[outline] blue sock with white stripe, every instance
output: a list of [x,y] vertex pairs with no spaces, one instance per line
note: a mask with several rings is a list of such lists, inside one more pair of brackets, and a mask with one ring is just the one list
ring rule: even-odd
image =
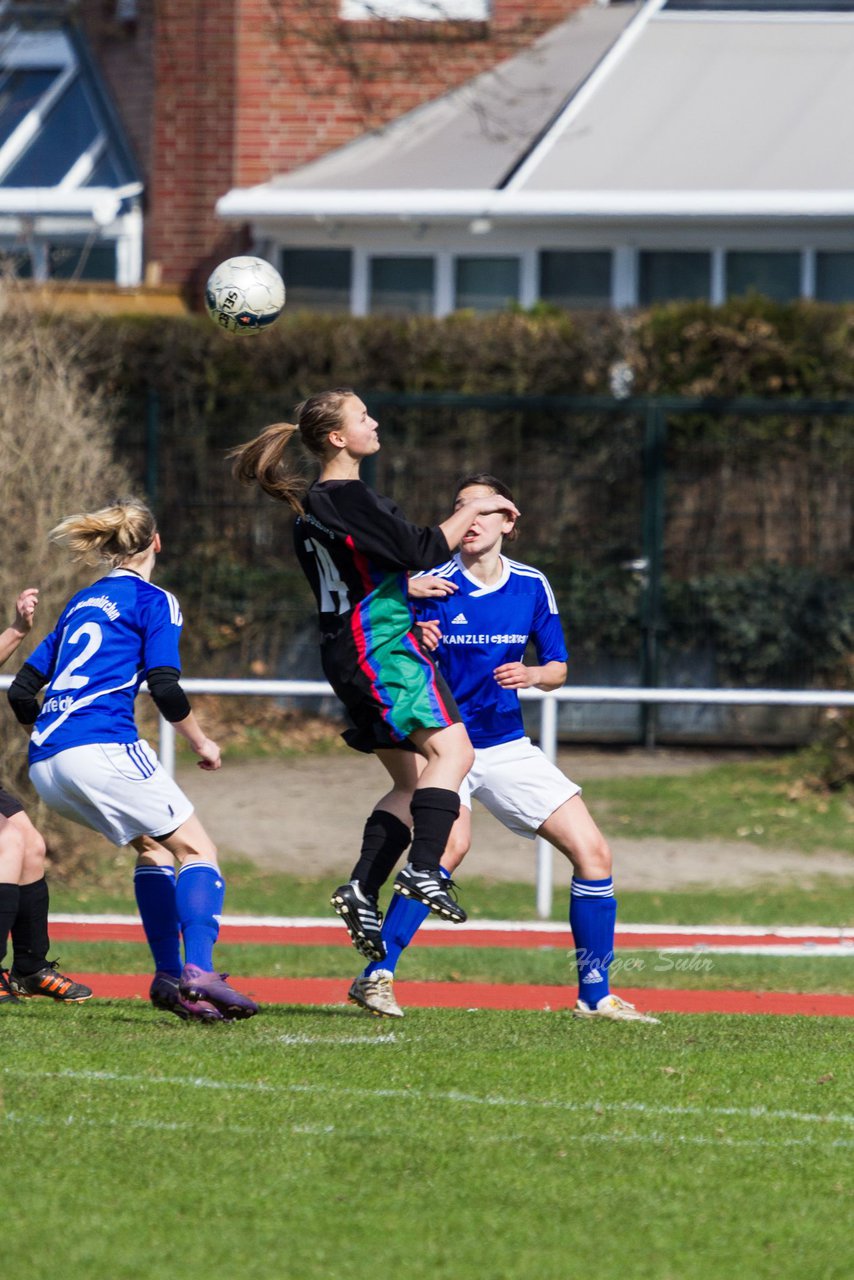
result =
[[155,970],[167,973],[176,977],[180,976],[182,965],[180,947],[180,928],[176,904],[176,878],[173,866],[136,866],[134,874],[134,891],[144,931],[153,957]]
[[573,877],[571,887],[569,921],[573,936],[579,983],[579,998],[592,1008],[609,993],[608,969],[613,958],[615,925],[617,906],[612,879],[584,880]]
[[225,892],[225,880],[219,869],[212,864],[196,861],[185,863],[178,874],[176,888],[176,904],[184,943],[185,961],[206,971],[213,970],[213,948],[218,936]]
[[[382,938],[386,948],[386,956],[382,961],[372,962],[363,970],[363,976],[367,976],[378,970],[388,971],[393,974],[402,953],[411,942],[421,925],[430,913],[429,909],[425,904],[395,893],[383,920]],[[450,873],[440,866],[439,871],[443,879],[451,879]]]

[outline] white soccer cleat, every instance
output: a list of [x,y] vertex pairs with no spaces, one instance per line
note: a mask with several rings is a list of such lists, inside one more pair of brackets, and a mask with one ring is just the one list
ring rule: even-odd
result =
[[393,974],[387,970],[376,970],[372,974],[359,976],[353,982],[348,993],[348,999],[376,1016],[385,1016],[399,1018],[404,1017],[404,1011],[395,1000],[393,988]]
[[579,998],[573,1011],[573,1016],[582,1019],[602,1019],[616,1021],[639,1022],[649,1024],[659,1024],[660,1020],[650,1015],[642,1013],[631,1003],[614,994],[609,994],[598,1001],[594,1008]]

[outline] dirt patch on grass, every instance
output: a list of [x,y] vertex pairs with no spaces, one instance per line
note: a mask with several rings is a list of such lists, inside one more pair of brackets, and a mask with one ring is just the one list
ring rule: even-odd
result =
[[[216,774],[206,774],[189,764],[179,764],[177,776],[223,853],[240,855],[270,869],[309,876],[346,876],[356,858],[364,817],[385,787],[385,772],[374,758],[336,751],[333,755],[303,755],[287,758],[229,762]],[[705,840],[699,832],[696,840],[630,839],[606,830],[615,857],[615,878],[623,889],[659,891],[697,885],[728,887],[749,886],[783,877],[797,877],[805,885],[824,875],[850,879],[854,863],[844,852],[804,854],[789,850],[770,850],[745,841]],[[724,760],[751,759],[750,754],[699,750],[573,750],[560,753],[559,764],[566,773],[580,783],[592,778],[697,772]],[[473,846],[466,863],[466,875],[502,881],[535,883],[536,873],[535,844],[512,835],[476,804],[473,814]],[[555,885],[568,885],[571,875],[569,864],[558,854],[553,855]]]

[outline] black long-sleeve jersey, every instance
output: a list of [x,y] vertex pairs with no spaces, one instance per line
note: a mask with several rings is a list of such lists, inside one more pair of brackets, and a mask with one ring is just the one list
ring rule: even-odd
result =
[[390,625],[400,632],[410,629],[411,611],[407,596],[406,570],[427,569],[449,557],[450,551],[445,536],[438,527],[419,527],[406,520],[394,502],[373,492],[363,481],[332,480],[313,484],[304,501],[305,514],[297,518],[294,528],[295,550],[317,600],[322,638],[330,639],[346,631],[384,629]]

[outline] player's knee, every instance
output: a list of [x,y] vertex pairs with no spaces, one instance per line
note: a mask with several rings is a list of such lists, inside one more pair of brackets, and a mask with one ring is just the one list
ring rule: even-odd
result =
[[23,861],[25,878],[27,882],[40,878],[44,873],[46,854],[46,844],[40,832],[35,827],[31,827],[24,837],[24,854]]
[[464,771],[463,776],[467,775],[475,764],[475,752],[471,742],[467,740],[465,744],[460,750],[460,764]]
[[452,830],[441,861],[443,867],[451,873],[454,872],[468,852],[470,847],[470,839],[456,833]]
[[22,832],[8,821],[3,821],[0,827],[0,877],[4,882],[14,884],[19,882],[22,877],[26,847]]
[[598,831],[587,853],[587,862],[595,874],[591,874],[588,878],[603,879],[611,876],[612,872],[613,861],[610,846],[602,835]]

